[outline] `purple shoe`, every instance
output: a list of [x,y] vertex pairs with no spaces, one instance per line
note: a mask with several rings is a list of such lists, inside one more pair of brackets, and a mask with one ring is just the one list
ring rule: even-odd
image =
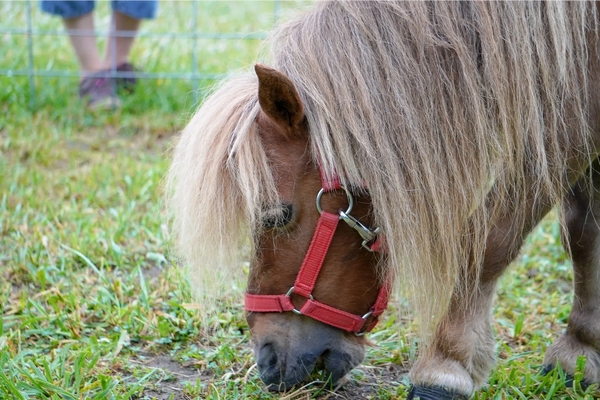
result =
[[100,71],[96,73],[82,78],[79,84],[79,96],[82,98],[87,98],[87,105],[89,109],[112,109],[120,107],[120,102],[116,94],[114,84],[110,78],[102,77],[106,75],[106,71]]
[[133,74],[136,72],[136,68],[130,63],[126,62],[116,67],[116,71],[121,73],[126,72],[124,73],[129,73],[129,77],[116,78],[116,84],[118,89],[121,89],[130,94],[134,91],[137,81]]

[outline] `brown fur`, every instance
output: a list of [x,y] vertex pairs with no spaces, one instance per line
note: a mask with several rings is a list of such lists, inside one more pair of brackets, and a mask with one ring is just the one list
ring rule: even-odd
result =
[[[249,293],[274,294],[286,293],[293,284],[312,238],[319,215],[315,206],[316,195],[321,188],[321,182],[319,174],[308,150],[308,136],[297,131],[291,139],[286,135],[285,126],[279,126],[262,114],[258,121],[259,131],[270,165],[281,201],[295,206],[295,214],[292,226],[266,231],[261,237],[257,250],[260,254],[253,265],[248,287]],[[321,302],[354,314],[365,314],[374,303],[379,291],[377,268],[379,255],[370,253],[362,248],[360,238],[356,232],[344,223],[340,224],[333,238],[333,243],[325,259],[321,273],[322,279],[317,280],[313,295]],[[352,214],[368,226],[373,223],[370,214],[370,198],[363,196],[357,196]],[[347,199],[342,191],[323,196],[322,204],[324,209],[333,212],[347,207]],[[304,299],[294,295],[293,299],[298,309],[304,303]],[[340,264],[347,266],[340,269]]]

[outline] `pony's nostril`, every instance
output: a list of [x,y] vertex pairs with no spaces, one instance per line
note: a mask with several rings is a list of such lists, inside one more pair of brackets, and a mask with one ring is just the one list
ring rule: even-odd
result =
[[259,350],[257,356],[257,365],[262,372],[272,367],[276,366],[278,359],[277,354],[272,344],[268,343],[262,346]]
[[351,369],[361,361],[359,360],[355,360],[350,354],[343,352],[326,350],[321,356],[324,366],[324,370],[334,384],[346,374]]
[[297,382],[295,381],[289,382],[289,386],[285,379],[285,367],[282,367],[279,363],[279,359],[274,345],[270,343],[261,345],[256,351],[257,366],[261,379],[269,388],[269,390],[278,391],[286,390]]
[[324,351],[323,351],[319,357],[317,358],[315,367],[319,370],[325,370],[326,368],[326,364],[331,355],[331,351],[332,350],[328,349]]
[[318,357],[316,363],[315,367],[319,370],[321,370],[325,368],[324,359],[326,356],[324,354],[328,352],[326,351]]

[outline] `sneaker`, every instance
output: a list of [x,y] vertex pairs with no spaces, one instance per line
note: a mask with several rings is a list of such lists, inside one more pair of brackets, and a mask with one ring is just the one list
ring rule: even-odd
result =
[[130,94],[134,91],[137,81],[133,74],[137,69],[130,63],[126,62],[116,67],[116,72],[123,72],[131,74],[127,77],[116,78],[116,84],[118,89],[121,89]]
[[110,78],[104,77],[101,75],[106,75],[106,71],[101,71],[94,74],[82,78],[79,85],[79,96],[82,98],[87,98],[87,105],[89,109],[112,109],[120,107],[120,102],[116,94],[114,84]]

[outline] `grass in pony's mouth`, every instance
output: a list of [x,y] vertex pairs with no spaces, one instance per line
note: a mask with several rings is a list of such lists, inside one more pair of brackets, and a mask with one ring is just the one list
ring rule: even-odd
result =
[[[0,295],[0,399],[189,399],[280,398],[279,394],[269,393],[260,381],[250,349],[240,297],[223,301],[214,317],[201,326],[189,283],[173,265],[161,201],[161,183],[174,134],[186,124],[193,105],[192,83],[183,81],[144,81],[116,114],[86,113],[76,97],[76,79],[36,78],[36,112],[28,110],[28,79],[2,76],[0,80]],[[584,392],[565,387],[565,377],[556,371],[545,377],[537,375],[545,349],[564,328],[572,300],[570,264],[560,246],[558,222],[551,215],[528,240],[522,255],[500,285],[494,323],[498,344],[499,366],[492,374],[488,388],[478,393],[476,399],[593,399],[594,386]],[[403,399],[407,393],[407,371],[416,356],[409,309],[396,318],[401,302],[395,301],[370,338],[377,346],[368,348],[365,363],[349,373],[341,387],[327,385],[323,372],[317,371],[311,376],[322,383],[308,385],[282,395],[286,398]],[[215,2],[198,5],[224,17],[203,19],[204,30],[242,31],[268,29],[272,21],[272,3],[240,3],[236,5]],[[161,41],[143,40],[136,44],[134,58],[148,71],[187,69],[190,43],[180,48]],[[257,42],[211,42],[200,47],[208,53],[199,66],[209,72],[221,72],[252,63]],[[37,68],[75,68],[66,38],[42,37],[35,47]],[[185,25],[188,3],[165,4],[160,8],[163,18],[147,25],[147,29],[159,31]],[[2,69],[26,64],[26,37],[2,37]],[[24,26],[25,3],[0,3],[1,26]],[[33,11],[39,29],[57,28],[60,22]]]

